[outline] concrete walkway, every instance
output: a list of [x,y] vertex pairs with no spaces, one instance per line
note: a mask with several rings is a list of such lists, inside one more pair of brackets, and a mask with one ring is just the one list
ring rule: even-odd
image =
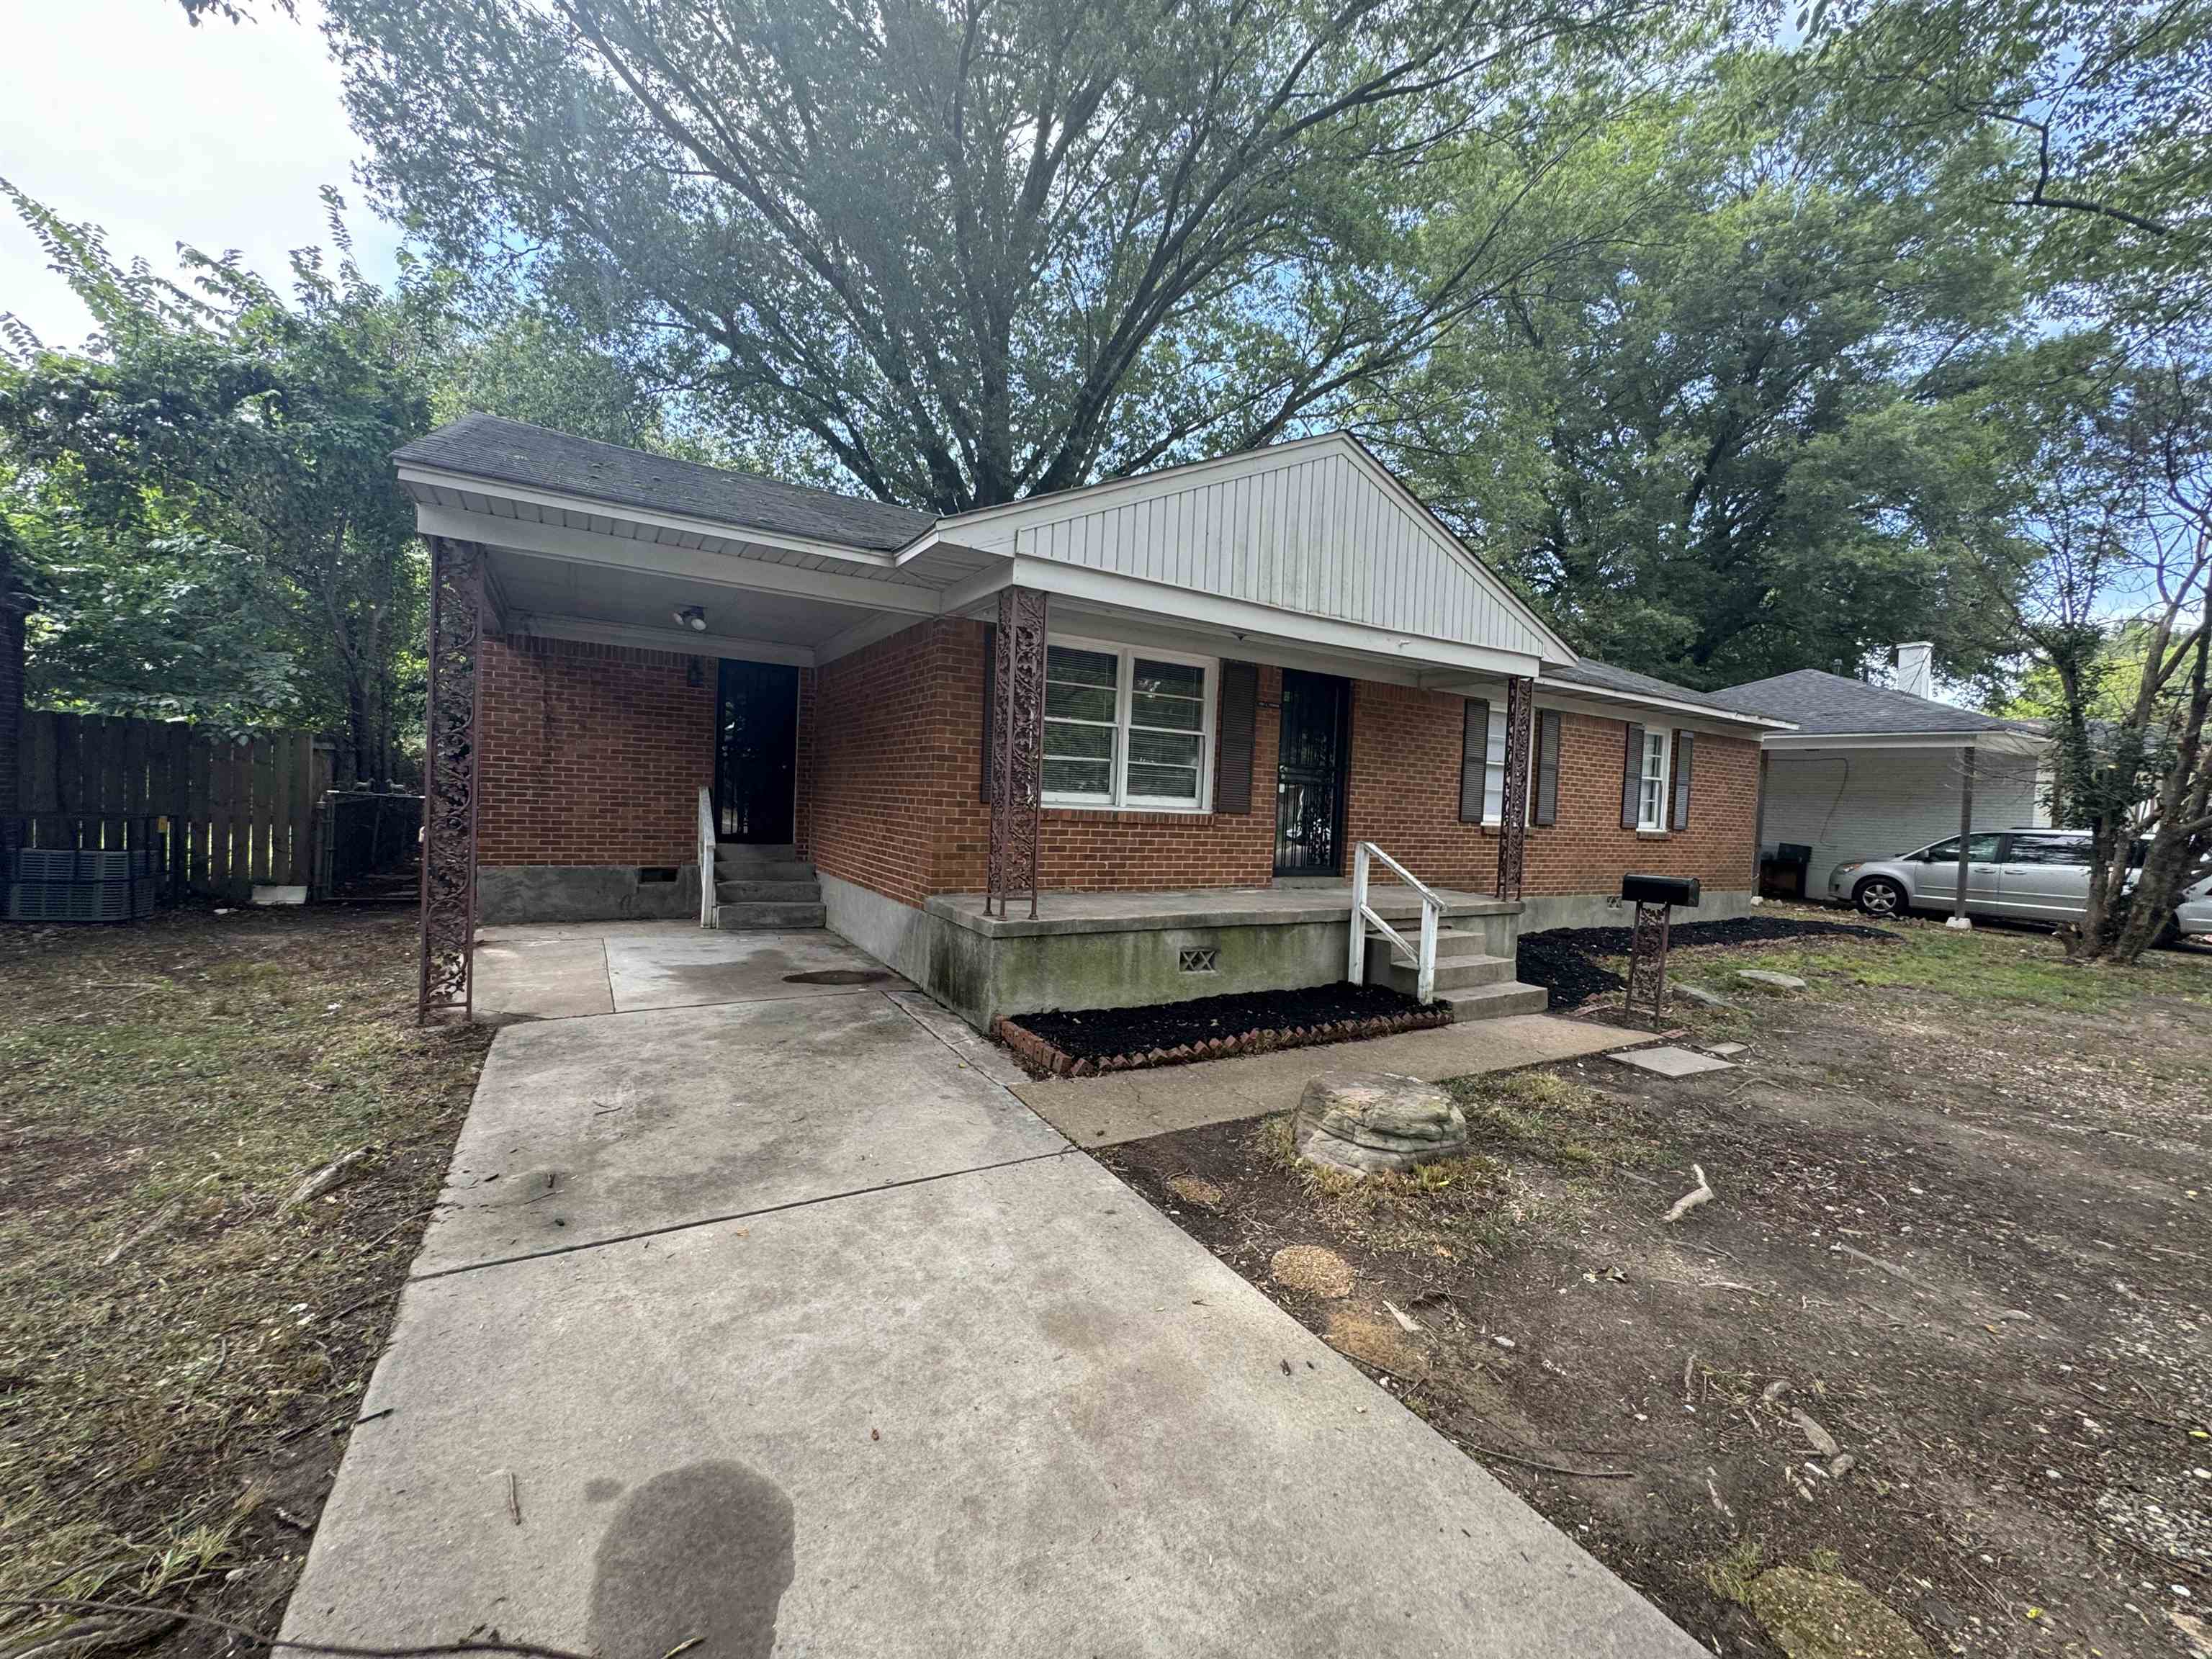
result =
[[1292,1049],[1090,1078],[1015,1080],[1012,1092],[1080,1146],[1100,1147],[1219,1122],[1267,1115],[1296,1108],[1310,1078],[1323,1070],[1381,1071],[1434,1080],[1508,1070],[1633,1046],[1655,1040],[1611,1026],[1531,1013],[1403,1033],[1317,1048]]
[[[656,1659],[698,1638],[697,1659],[788,1655],[1693,1655],[1702,1651],[1640,1598],[1015,1099],[918,995],[894,983],[791,996],[781,966],[838,947],[821,935],[678,935],[647,939],[630,981],[677,996],[704,942],[750,948],[714,964],[753,1000],[538,1018],[502,1030],[284,1625],[286,1638],[396,1646],[487,1633],[619,1659]],[[515,945],[541,1010],[580,999],[586,951],[556,973]],[[629,995],[612,963],[635,930],[599,938],[608,998]],[[482,988],[518,1012],[528,999],[489,961]]]

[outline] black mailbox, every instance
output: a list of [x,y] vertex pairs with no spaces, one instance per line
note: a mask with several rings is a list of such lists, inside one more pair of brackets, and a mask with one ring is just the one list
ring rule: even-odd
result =
[[1622,878],[1620,898],[1639,903],[1665,904],[1696,908],[1699,903],[1700,890],[1698,879],[1650,874],[1627,873]]

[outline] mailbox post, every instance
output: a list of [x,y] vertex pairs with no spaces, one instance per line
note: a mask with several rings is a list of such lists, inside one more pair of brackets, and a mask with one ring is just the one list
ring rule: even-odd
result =
[[1637,904],[1626,1009],[1632,1019],[1641,1012],[1648,1017],[1656,1030],[1664,1023],[1665,970],[1672,907],[1698,907],[1701,890],[1697,878],[1631,873],[1623,877],[1620,896]]

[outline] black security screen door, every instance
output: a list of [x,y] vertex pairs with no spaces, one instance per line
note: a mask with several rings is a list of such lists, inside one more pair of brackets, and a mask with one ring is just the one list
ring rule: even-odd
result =
[[717,705],[717,749],[714,793],[720,840],[783,846],[793,841],[798,669],[791,666],[726,659],[720,663]]
[[1283,675],[1278,787],[1278,815],[1274,866],[1277,875],[1330,875],[1341,873],[1344,780],[1350,683],[1336,677],[1286,670]]

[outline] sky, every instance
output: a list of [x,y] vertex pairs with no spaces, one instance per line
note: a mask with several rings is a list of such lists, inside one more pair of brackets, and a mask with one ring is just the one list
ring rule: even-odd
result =
[[[0,0],[0,175],[72,222],[100,224],[119,263],[143,254],[157,270],[173,273],[180,240],[214,253],[238,248],[253,270],[282,282],[291,248],[328,241],[318,188],[330,183],[347,194],[356,256],[373,281],[390,280],[398,234],[361,205],[350,168],[363,149],[346,123],[336,69],[325,56],[315,0],[302,0],[298,23],[277,16],[235,25],[213,21],[191,27],[175,0]],[[15,313],[50,347],[81,344],[90,320],[11,210],[0,210],[0,311]]]

